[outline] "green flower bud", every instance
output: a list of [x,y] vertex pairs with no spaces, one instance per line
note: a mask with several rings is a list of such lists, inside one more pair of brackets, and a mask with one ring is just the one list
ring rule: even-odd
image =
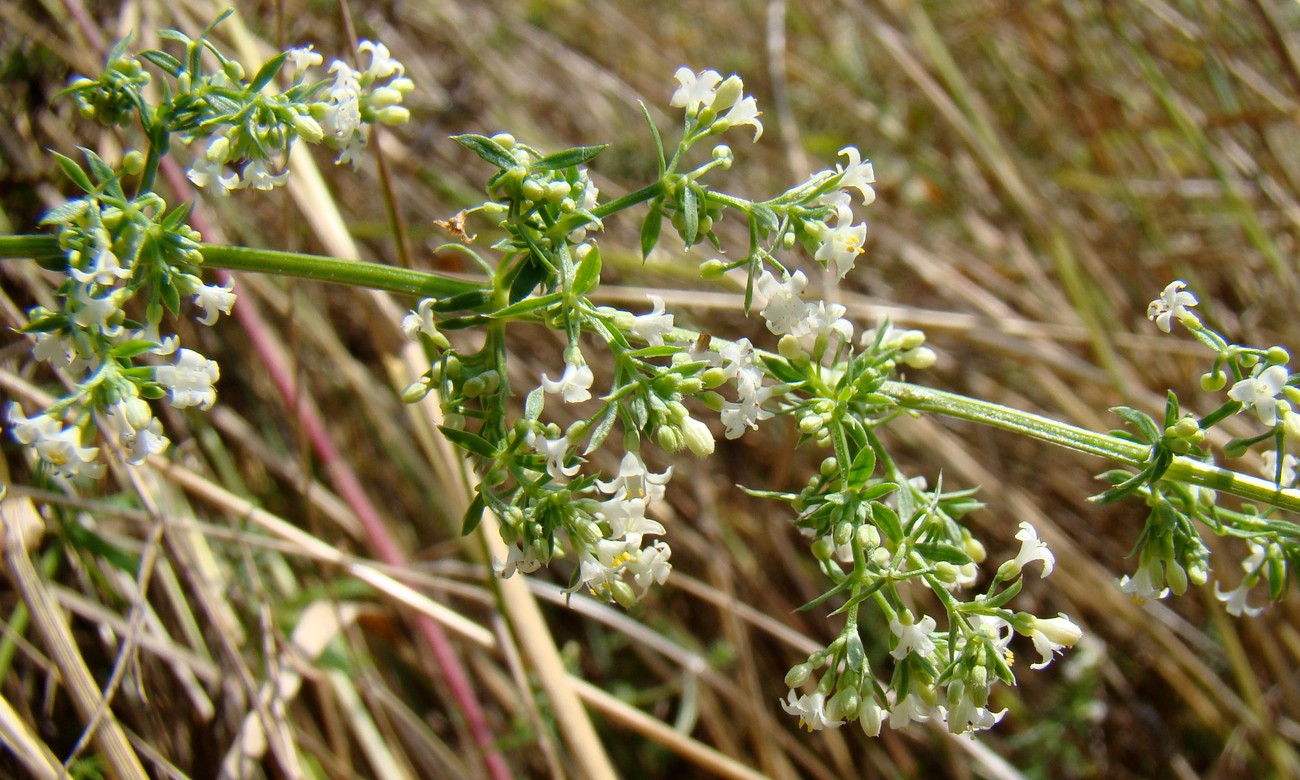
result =
[[1267,357],[1267,361],[1271,364],[1280,365],[1284,365],[1288,363],[1290,358],[1288,350],[1281,346],[1273,346],[1268,350]]
[[419,402],[428,394],[431,388],[425,382],[414,382],[407,386],[401,393],[401,400],[405,403],[410,404]]
[[685,445],[685,441],[680,431],[675,427],[671,425],[661,425],[655,431],[656,439],[660,447],[666,451],[672,453],[680,451]]
[[686,445],[696,457],[706,457],[712,454],[715,448],[715,441],[712,433],[706,424],[693,418],[687,417],[681,424],[682,432]]
[[614,600],[621,606],[625,608],[630,608],[635,605],[637,599],[633,590],[626,582],[620,580],[613,583],[610,587],[613,593]]
[[242,82],[245,77],[245,70],[239,62],[232,60],[228,60],[222,66],[223,72],[231,81],[237,83]]
[[145,155],[138,150],[132,150],[125,155],[122,162],[122,168],[124,172],[130,175],[139,175],[144,169],[145,159]]
[[798,688],[808,680],[812,671],[810,665],[806,663],[801,663],[790,668],[784,679],[785,684],[792,689]]
[[823,460],[819,466],[819,473],[824,477],[829,477],[835,473],[838,469],[838,461],[836,457],[832,456],[828,456]]
[[720,260],[715,258],[704,262],[699,266],[701,278],[705,280],[715,280],[720,279],[726,272],[728,266]]
[[508,133],[499,133],[492,136],[490,139],[506,150],[513,149],[516,145],[516,140],[514,136]]
[[1223,389],[1226,384],[1226,374],[1217,371],[1204,373],[1200,379],[1200,385],[1202,389],[1207,392],[1217,392]]
[[528,178],[520,187],[520,192],[526,199],[534,202],[540,200],[545,196],[546,190],[544,185],[533,178]]
[[410,110],[403,106],[388,106],[379,110],[376,115],[377,121],[386,126],[396,126],[407,123],[410,118]]

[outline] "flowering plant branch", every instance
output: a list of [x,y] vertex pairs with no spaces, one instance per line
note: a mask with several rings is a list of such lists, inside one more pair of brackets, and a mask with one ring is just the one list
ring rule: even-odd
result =
[[[683,110],[682,134],[670,148],[650,122],[659,176],[629,195],[605,203],[588,167],[605,147],[584,145],[547,154],[507,134],[457,136],[455,141],[494,167],[484,202],[448,222],[480,273],[468,279],[366,263],[205,243],[187,223],[188,206],[171,207],[152,189],[160,159],[202,139],[188,179],[214,197],[284,184],[288,151],[296,141],[328,144],[356,165],[373,123],[396,124],[409,118],[401,100],[414,86],[382,43],[362,42],[365,71],[335,61],[322,80],[309,75],[323,60],[309,47],[284,51],[248,75],[206,38],[169,34],[183,53],[113,51],[103,76],[75,81],[66,91],[87,115],[116,126],[136,119],[147,143],[114,166],[89,149],[80,162],[58,155],[60,166],[82,195],[54,209],[42,220],[56,235],[0,237],[0,258],[31,257],[64,274],[56,308],[34,307],[24,329],[35,357],[69,376],[68,389],[53,405],[30,416],[15,402],[6,409],[10,432],[54,480],[97,479],[105,468],[93,430],[118,443],[133,465],[169,446],[150,401],[207,409],[216,402],[217,364],[162,332],[166,314],[180,315],[187,297],[208,326],[236,302],[231,288],[203,284],[204,266],[356,285],[419,298],[401,328],[427,352],[430,367],[401,393],[410,402],[435,394],[443,409],[442,433],[474,463],[480,479],[462,531],[471,533],[487,510],[499,515],[509,555],[494,567],[505,578],[567,558],[571,587],[628,607],[671,574],[669,531],[655,516],[674,470],[653,471],[644,456],[652,448],[706,458],[716,450],[715,429],[731,440],[784,417],[799,431],[799,444],[826,454],[799,493],[747,487],[749,494],[786,503],[828,585],[804,609],[831,609],[845,618],[838,637],[791,668],[784,708],[811,730],[857,721],[868,734],[935,719],[956,733],[989,728],[1006,713],[988,709],[992,686],[1016,683],[1010,644],[1017,634],[1033,642],[1041,668],[1082,636],[1072,620],[1010,609],[1029,564],[1044,578],[1056,561],[1031,524],[1019,523],[1020,551],[972,593],[987,553],[962,520],[980,506],[972,494],[905,475],[877,432],[904,412],[929,412],[979,422],[1115,462],[1099,502],[1137,496],[1151,508],[1137,545],[1139,568],[1119,585],[1137,598],[1159,598],[1209,580],[1208,556],[1200,528],[1245,539],[1251,549],[1240,585],[1218,593],[1230,612],[1256,614],[1246,595],[1262,579],[1280,599],[1300,558],[1300,527],[1278,514],[1300,510],[1295,460],[1284,444],[1300,436],[1299,394],[1286,349],[1236,346],[1195,317],[1196,298],[1175,281],[1151,304],[1150,317],[1166,332],[1177,321],[1216,354],[1204,387],[1230,390],[1222,407],[1202,417],[1186,413],[1171,392],[1161,422],[1136,409],[1115,410],[1131,429],[1099,434],[1010,408],[898,381],[899,366],[922,370],[937,360],[923,333],[882,322],[857,335],[842,305],[805,299],[807,260],[840,280],[854,269],[867,234],[854,211],[874,201],[874,171],[856,148],[842,149],[841,162],[764,201],[715,190],[711,180],[736,162],[732,148],[713,139],[742,125],[761,137],[760,111],[739,77],[681,68],[669,103]],[[646,257],[663,241],[665,223],[687,247],[703,243],[725,251],[716,227],[729,218],[743,223],[749,242],[730,259],[708,259],[698,270],[707,281],[732,272],[745,278],[745,308],[759,313],[776,344],[773,350],[677,328],[664,300],[651,294],[641,314],[594,304],[603,264],[594,233],[632,208],[641,209],[640,252]],[[563,364],[524,387],[512,386],[506,335],[514,327],[551,327],[564,336]],[[1204,442],[1207,430],[1249,408],[1266,431],[1228,445],[1229,457],[1267,441],[1269,472],[1263,480],[1218,467]],[[587,460],[610,441],[619,443],[620,466],[613,475],[593,472]],[[869,659],[862,632],[871,623],[889,627],[888,656]],[[463,231],[466,219],[481,220],[500,237],[481,253]],[[169,84],[158,104],[145,99],[148,64]],[[483,336],[472,348],[456,334],[467,329]],[[936,616],[918,607],[920,593],[930,593]],[[715,143],[698,165],[693,152],[704,142]],[[1250,502],[1223,508],[1220,492]],[[561,428],[555,405],[577,420]],[[597,389],[597,366],[613,368]]]

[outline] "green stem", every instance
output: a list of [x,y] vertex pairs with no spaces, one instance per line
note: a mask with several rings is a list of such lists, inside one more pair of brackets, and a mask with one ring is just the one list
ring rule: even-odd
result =
[[[1033,414],[951,393],[888,380],[879,391],[893,398],[904,408],[944,415],[998,428],[1079,452],[1098,456],[1133,467],[1145,465],[1149,452],[1149,447],[1116,437],[1091,431]],[[1280,489],[1274,483],[1178,455],[1163,478],[1212,489],[1293,512],[1300,512],[1300,489]]]
[[661,194],[664,188],[662,179],[629,194],[607,203],[599,206],[591,212],[601,219],[630,207],[649,200]]

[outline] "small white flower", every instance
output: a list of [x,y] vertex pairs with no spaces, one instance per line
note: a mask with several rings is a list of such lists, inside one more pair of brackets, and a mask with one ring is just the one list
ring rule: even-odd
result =
[[271,173],[268,169],[268,161],[261,159],[256,159],[247,163],[243,169],[241,180],[241,186],[249,186],[259,190],[267,191],[283,185],[287,179],[288,171],[284,170],[278,173]]
[[1172,319],[1182,320],[1196,317],[1187,308],[1198,305],[1198,300],[1193,293],[1182,291],[1187,284],[1179,279],[1167,285],[1158,298],[1149,304],[1147,313],[1148,319],[1153,320],[1163,332],[1170,332]]
[[105,411],[105,419],[108,428],[116,433],[119,441],[127,453],[127,462],[133,465],[141,464],[150,455],[163,452],[170,443],[168,438],[162,432],[161,424],[152,414],[147,402],[138,397],[133,397],[109,406]]
[[923,723],[936,716],[942,720],[946,718],[946,709],[940,706],[932,706],[927,704],[913,691],[906,696],[902,701],[897,701],[890,707],[889,724],[890,728],[896,730],[904,727],[913,722]]
[[1294,455],[1287,453],[1283,456],[1280,471],[1280,478],[1276,451],[1268,450],[1263,453],[1262,457],[1264,464],[1262,471],[1263,476],[1271,481],[1277,479],[1277,484],[1284,487],[1295,484],[1297,477],[1297,467],[1300,463]]
[[751,97],[743,97],[735,102],[725,115],[716,123],[714,132],[724,131],[729,128],[744,125],[749,125],[755,128],[754,142],[758,141],[763,131],[763,127],[758,118],[760,115],[755,98]]
[[802,290],[806,287],[808,280],[801,270],[779,282],[769,271],[763,270],[756,282],[757,291],[768,300],[760,311],[770,332],[779,335],[791,333],[804,322],[806,312],[806,305],[801,296]]
[[323,56],[313,50],[314,46],[310,44],[304,47],[298,47],[287,50],[287,61],[291,67],[290,78],[295,79],[310,67],[323,64]]
[[652,304],[652,311],[646,314],[636,316],[631,327],[632,332],[652,346],[664,346],[664,336],[674,328],[674,315],[665,313],[665,302],[659,295],[649,294],[648,298]]
[[675,77],[681,85],[674,93],[670,99],[671,106],[684,108],[687,115],[695,114],[703,107],[711,106],[716,88],[723,78],[714,70],[703,70],[698,76],[690,69],[684,66],[675,71]]
[[371,56],[371,62],[365,73],[375,79],[381,79],[393,75],[401,76],[405,72],[402,63],[391,57],[389,50],[383,43],[362,40],[357,48],[359,53],[369,52]]
[[42,461],[50,466],[57,472],[65,475],[98,478],[104,474],[105,465],[95,462],[98,456],[99,447],[81,447],[81,430],[75,427],[65,428],[59,420],[49,415],[43,414],[35,418],[26,418],[17,402],[11,402],[7,411],[9,422],[13,427],[12,434],[20,443],[32,447]]
[[[762,408],[762,404],[771,394],[771,388],[762,388],[748,394],[741,390],[741,399],[736,402],[725,402],[719,416],[725,428],[725,437],[730,440],[740,438],[746,429],[758,430],[758,422],[771,418],[774,413]],[[745,386],[738,382],[738,388]]]
[[98,330],[104,335],[111,338],[121,332],[122,324],[109,325],[109,320],[114,318],[121,310],[122,303],[128,294],[126,290],[118,288],[98,298],[92,296],[89,286],[75,286],[72,297],[78,305],[73,316],[74,321],[83,328],[90,330]]
[[826,227],[819,238],[820,244],[814,256],[816,260],[836,269],[838,278],[843,278],[853,267],[858,255],[862,253],[866,237],[866,224],[851,225],[852,213],[848,207],[840,206],[837,211],[837,223],[835,227]]
[[596,485],[599,490],[618,499],[644,499],[648,504],[662,499],[672,472],[671,466],[665,472],[657,474],[649,471],[638,453],[627,451],[623,456],[618,473],[614,479],[609,481],[597,481]]
[[562,482],[578,473],[581,466],[578,462],[568,466],[564,466],[564,460],[569,448],[569,442],[563,435],[552,440],[529,431],[526,437],[527,443],[532,447],[534,451],[546,457],[547,461],[546,465],[547,473],[558,482]]
[[198,406],[205,411],[215,403],[216,393],[213,385],[219,378],[219,368],[217,363],[188,348],[181,348],[176,365],[164,365],[155,369],[155,380],[170,391],[172,405],[178,408]]
[[552,394],[561,394],[566,403],[578,403],[589,400],[591,396],[589,390],[594,380],[594,375],[590,368],[584,363],[578,363],[566,362],[565,371],[559,380],[551,380],[547,374],[542,374],[542,384],[544,392]]
[[1156,582],[1164,583],[1163,574],[1160,569],[1160,562],[1153,559],[1140,561],[1139,567],[1132,577],[1125,575],[1120,579],[1119,584],[1121,591],[1140,601],[1165,598],[1170,591],[1168,587],[1156,588]]
[[1055,561],[1054,556],[1045,543],[1040,540],[1034,527],[1028,521],[1022,521],[1019,525],[1020,531],[1014,537],[1022,542],[1022,546],[1013,563],[1017,572],[1030,562],[1036,560],[1042,562],[1042,578],[1048,577],[1052,572]]
[[435,345],[442,349],[450,348],[450,342],[437,328],[433,318],[433,307],[438,301],[433,298],[427,298],[420,301],[416,310],[409,313],[404,317],[401,326],[406,337],[417,342],[421,333],[430,338]]
[[1256,377],[1249,378],[1236,382],[1227,394],[1231,399],[1241,402],[1245,408],[1254,407],[1262,424],[1271,427],[1277,424],[1279,408],[1283,402],[1276,399],[1286,385],[1290,373],[1285,365],[1272,365],[1265,369]]
[[1006,708],[996,713],[990,711],[986,706],[981,706],[975,699],[973,687],[968,685],[963,687],[961,696],[955,703],[949,698],[949,703],[953,705],[947,714],[947,724],[950,732],[954,734],[960,734],[970,731],[977,731],[986,730],[997,724],[1006,715]]
[[838,186],[843,189],[856,188],[861,196],[863,205],[869,205],[874,201],[876,194],[872,185],[875,181],[872,164],[867,160],[862,160],[859,150],[855,147],[849,146],[839,151],[839,155],[849,158],[846,166],[836,165],[836,172],[842,174]]
[[788,714],[799,716],[801,725],[811,732],[826,729],[834,729],[843,725],[841,721],[833,721],[828,719],[825,708],[826,702],[825,696],[820,693],[815,693],[799,696],[791,689],[786,700],[781,701],[782,706]]
[[245,186],[238,173],[228,170],[225,166],[224,152],[228,147],[228,141],[223,135],[210,142],[203,157],[196,160],[186,175],[195,186],[201,188],[209,188],[217,196],[224,197],[232,190],[241,188]]
[[220,312],[229,315],[237,296],[231,292],[233,288],[233,281],[228,281],[224,286],[212,285],[204,285],[200,286],[194,296],[194,304],[204,310],[204,314],[197,319],[203,325],[212,326],[216,321]]
[[845,344],[852,340],[853,324],[843,317],[847,310],[844,305],[836,303],[827,304],[824,300],[806,305],[803,320],[793,331],[793,335],[798,336],[812,335],[818,338],[829,339],[831,334],[838,334]]
[[1263,612],[1263,607],[1252,607],[1248,605],[1247,600],[1251,586],[1248,579],[1231,591],[1223,592],[1218,582],[1215,583],[1215,594],[1217,599],[1225,604],[1225,610],[1231,615],[1240,618],[1243,614],[1254,618]]
[[892,618],[890,622],[890,631],[900,638],[898,644],[891,652],[891,656],[898,660],[904,659],[908,653],[915,652],[922,656],[930,656],[935,650],[934,644],[929,635],[936,628],[936,622],[933,617],[926,615],[918,622],[912,623],[910,613],[904,613],[909,622],[903,622],[897,617]]
[[523,553],[519,546],[512,544],[509,548],[507,560],[503,562],[498,558],[493,557],[493,570],[500,578],[508,578],[517,572],[530,573],[540,568],[541,562],[531,550],[528,554]]
[[672,568],[669,562],[671,555],[671,549],[664,541],[658,541],[652,546],[641,549],[639,554],[625,563],[625,569],[632,575],[634,580],[643,593],[654,583],[663,585],[670,573]]
[[117,280],[129,278],[132,272],[130,268],[122,266],[118,257],[112,252],[107,240],[97,241],[91,261],[84,270],[78,268],[74,265],[69,265],[68,272],[76,281],[85,284],[97,284],[103,286],[113,285]]
[[1030,637],[1042,659],[1039,663],[1030,665],[1032,669],[1042,669],[1051,663],[1055,653],[1060,653],[1065,647],[1073,647],[1082,637],[1082,630],[1061,612],[1058,617],[1045,619],[1033,618]]

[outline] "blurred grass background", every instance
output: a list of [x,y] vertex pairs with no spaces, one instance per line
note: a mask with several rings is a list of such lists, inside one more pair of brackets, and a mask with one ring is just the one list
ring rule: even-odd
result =
[[[1085,643],[1041,673],[1026,669],[1033,648],[1016,645],[1020,687],[997,692],[1007,719],[972,741],[920,726],[868,740],[855,728],[805,735],[778,707],[784,671],[835,636],[835,623],[792,609],[817,594],[821,581],[783,507],[744,497],[734,484],[796,490],[822,453],[793,450],[796,433],[778,424],[726,443],[706,462],[678,459],[664,518],[674,550],[674,576],[628,615],[558,594],[568,579],[564,564],[529,581],[551,636],[539,635],[486,576],[480,541],[457,536],[464,496],[458,465],[428,432],[429,411],[404,409],[395,394],[411,376],[398,360],[391,305],[359,291],[242,277],[239,306],[258,306],[288,349],[298,390],[277,389],[234,320],[209,331],[181,324],[184,340],[222,363],[218,408],[203,416],[160,409],[187,477],[153,468],[111,476],[99,492],[70,497],[13,490],[4,519],[40,509],[45,538],[30,549],[47,594],[70,615],[75,647],[98,683],[114,690],[105,719],[121,723],[153,776],[479,777],[484,771],[453,697],[410,620],[416,608],[348,567],[376,555],[290,411],[299,399],[326,409],[329,433],[413,562],[393,575],[446,607],[453,640],[500,751],[518,777],[579,777],[592,766],[582,754],[602,750],[621,776],[917,777],[1284,777],[1297,773],[1300,635],[1294,599],[1246,621],[1225,617],[1208,586],[1179,599],[1137,606],[1113,586],[1142,527],[1144,506],[1088,504],[1104,463],[942,418],[901,420],[888,433],[908,471],[951,487],[978,485],[988,506],[970,520],[995,562],[1014,555],[1016,523],[1029,519],[1057,554],[1057,573],[1020,595],[1019,608],[1069,615],[1086,629]],[[501,2],[429,0],[351,6],[356,35],[384,41],[416,81],[410,124],[382,136],[395,213],[374,165],[354,174],[317,153],[324,181],[294,172],[295,189],[202,203],[226,242],[343,255],[397,263],[400,222],[417,268],[463,270],[434,224],[477,202],[487,170],[447,136],[506,131],[543,150],[610,142],[591,169],[606,196],[633,190],[654,176],[652,150],[637,100],[669,135],[678,115],[666,108],[678,65],[740,73],[765,114],[762,142],[729,136],[739,164],[712,186],[762,198],[826,166],[850,143],[873,160],[879,184],[866,253],[834,295],[862,328],[882,317],[926,331],[941,361],[913,379],[1104,430],[1119,425],[1106,409],[1123,402],[1158,414],[1167,387],[1200,412],[1214,408],[1195,381],[1209,361],[1186,335],[1162,336],[1145,318],[1146,303],[1175,277],[1188,281],[1210,322],[1243,344],[1297,344],[1295,244],[1300,220],[1300,6],[1287,0],[868,2]],[[97,72],[105,45],[129,33],[149,48],[163,26],[195,34],[223,8],[209,1],[9,2],[0,5],[0,229],[25,233],[69,191],[45,150],[121,149],[139,141],[89,124],[53,95],[75,74]],[[604,300],[642,307],[647,287],[666,297],[680,324],[767,343],[762,324],[738,314],[741,289],[703,288],[694,267],[709,256],[666,241],[643,267],[632,218],[606,226]],[[0,590],[0,693],[13,711],[0,720],[66,759],[85,729],[15,588]],[[313,42],[328,59],[351,49],[338,4],[247,2],[214,36],[251,68],[273,47]],[[560,364],[560,339],[541,331],[518,334],[511,366],[523,388]],[[50,279],[24,264],[3,263],[5,325],[49,292]],[[48,382],[11,337],[0,352],[6,399]],[[599,742],[577,739],[554,697],[556,680],[587,702]],[[1216,574],[1235,587],[1241,549],[1211,540]],[[31,474],[6,437],[6,481],[31,485]],[[92,776],[105,766],[94,745],[75,754],[74,775]],[[570,678],[530,663],[539,643],[553,647]],[[0,775],[32,772],[11,753],[0,757]],[[270,736],[261,754],[249,747],[249,722]],[[264,517],[279,518],[311,536],[272,532]],[[137,596],[142,558],[151,571],[147,602]],[[724,220],[720,234],[743,238],[743,225]]]

